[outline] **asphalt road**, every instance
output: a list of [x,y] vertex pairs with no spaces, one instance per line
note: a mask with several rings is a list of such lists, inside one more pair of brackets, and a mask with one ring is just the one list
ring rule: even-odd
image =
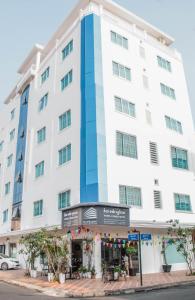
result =
[[[190,285],[192,286],[186,286],[177,288],[165,289],[153,292],[141,293],[136,294],[132,295],[127,295],[121,296],[97,298],[94,300],[151,300],[167,300],[165,299],[174,300],[194,300],[195,298],[195,285]],[[2,283],[0,283],[0,300],[52,300],[56,299],[63,300],[66,298],[57,298],[46,296],[43,295],[34,291],[19,287]]]

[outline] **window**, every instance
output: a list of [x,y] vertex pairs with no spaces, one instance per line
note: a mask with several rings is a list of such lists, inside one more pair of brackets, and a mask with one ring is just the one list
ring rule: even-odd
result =
[[7,167],[10,167],[12,165],[13,155],[12,153],[11,156],[10,154],[7,158]]
[[45,108],[46,108],[48,100],[48,93],[46,94],[40,99],[38,108],[39,112],[43,110]]
[[162,207],[162,205],[161,192],[156,190],[152,193],[154,193],[154,207],[157,209],[161,209]]
[[115,32],[111,31],[111,41],[116,44],[126,49],[128,49],[128,39],[119,34],[118,34]]
[[23,181],[22,178],[22,173],[19,171],[17,174],[15,179],[17,183],[21,183]]
[[10,140],[11,142],[14,138],[15,134],[15,129],[13,129],[10,133]]
[[59,130],[62,130],[70,126],[71,124],[71,112],[69,109],[68,111],[59,116]]
[[130,68],[129,68],[125,66],[120,64],[113,61],[112,63],[113,67],[113,74],[121,78],[123,78],[129,81],[131,81],[131,72]]
[[191,212],[192,210],[191,204],[190,197],[189,195],[179,194],[174,194],[175,206],[176,211],[182,211]]
[[3,149],[3,147],[4,141],[1,141],[0,144],[0,153]]
[[46,127],[45,127],[41,128],[41,129],[37,131],[37,143],[43,143],[41,142],[45,141],[46,137]]
[[72,81],[73,76],[73,72],[71,69],[61,80],[61,90],[63,91]]
[[43,200],[38,200],[40,201],[35,201],[34,204],[33,216],[36,217],[37,216],[41,216],[43,213]]
[[35,177],[37,178],[44,175],[44,161],[41,162],[35,166]]
[[62,51],[62,60],[64,60],[73,50],[73,40],[71,40]]
[[172,166],[174,167],[184,169],[188,169],[188,155],[186,150],[180,148],[172,147],[171,146],[171,150]]
[[63,192],[58,194],[58,209],[66,208],[70,206],[70,190]]
[[22,105],[26,105],[28,102],[28,98],[26,94],[22,96]]
[[159,56],[157,56],[157,61],[159,66],[164,69],[170,72],[171,72],[171,63],[165,59]]
[[175,94],[175,90],[174,89],[169,87],[162,83],[160,83],[161,89],[161,93],[175,100],[176,98]]
[[139,51],[140,57],[145,59],[146,57],[145,48],[143,46],[139,46]]
[[158,156],[158,151],[157,144],[153,142],[150,142],[150,162],[153,164],[157,164],[159,163]]
[[6,223],[8,220],[8,210],[9,209],[3,211],[3,223]]
[[62,165],[67,162],[71,160],[71,144],[70,144],[58,151],[59,153],[59,165]]
[[8,195],[10,192],[10,182],[9,182],[5,184],[5,195]]
[[136,187],[126,186],[119,185],[119,198],[120,204],[132,206],[136,206],[141,207],[142,205],[141,189]]
[[137,158],[137,148],[136,137],[131,135],[119,132],[117,132],[116,135],[116,151],[118,155],[134,158]]
[[126,100],[115,96],[114,98],[115,100],[115,109],[120,112],[122,112],[132,117],[135,117],[135,104],[132,103]]
[[42,73],[41,77],[41,81],[42,85],[49,77],[49,73],[50,69],[49,67]]
[[181,134],[183,133],[181,122],[178,121],[174,119],[167,116],[165,116],[166,127],[177,132]]
[[13,120],[15,116],[15,109],[13,109],[10,114],[11,121],[12,120]]

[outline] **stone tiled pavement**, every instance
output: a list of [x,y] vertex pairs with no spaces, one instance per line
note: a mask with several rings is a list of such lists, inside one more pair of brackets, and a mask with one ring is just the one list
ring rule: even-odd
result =
[[[56,291],[58,294],[62,295],[63,292],[64,295],[77,297],[86,296],[102,296],[110,292],[114,292],[128,290],[134,290],[140,287],[140,283],[139,276],[134,277],[130,277],[125,281],[122,277],[119,282],[104,283],[99,279],[91,279],[71,280],[67,280],[65,284],[61,285],[56,282],[49,283],[45,277],[40,277],[33,279],[28,277],[24,277],[24,270],[10,270],[5,272],[0,271],[0,281],[3,281],[37,289],[39,288],[45,291],[50,290]],[[178,283],[190,282],[195,281],[195,276],[186,276],[186,272],[182,271],[166,273],[151,274],[143,275],[143,287],[152,287],[162,285],[170,285]]]

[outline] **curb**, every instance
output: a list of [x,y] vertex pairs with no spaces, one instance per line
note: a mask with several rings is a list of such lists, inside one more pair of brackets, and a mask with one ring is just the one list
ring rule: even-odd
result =
[[125,295],[139,293],[146,293],[152,291],[163,289],[167,289],[182,286],[195,285],[195,280],[178,282],[166,284],[161,284],[157,285],[126,289],[112,290],[106,290],[103,292],[91,292],[79,294],[73,294],[60,289],[54,288],[45,288],[32,284],[30,284],[14,280],[12,280],[0,279],[0,282],[5,282],[3,283],[11,284],[17,286],[22,287],[36,291],[48,296],[58,297],[69,298],[86,298],[99,297],[112,296]]
[[141,293],[153,291],[163,289],[167,289],[182,286],[195,285],[195,280],[191,280],[193,281],[185,281],[172,283],[166,284],[160,284],[151,286],[139,287],[138,288],[122,289],[113,291],[111,290],[106,290],[105,292],[105,296],[120,295],[137,293]]

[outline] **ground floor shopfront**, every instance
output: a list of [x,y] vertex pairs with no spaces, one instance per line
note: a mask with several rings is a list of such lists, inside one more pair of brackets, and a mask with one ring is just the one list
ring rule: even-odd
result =
[[[138,241],[128,242],[129,228],[113,228],[105,227],[99,228],[90,226],[88,227],[72,227],[70,231],[60,230],[61,234],[68,236],[69,256],[68,264],[75,271],[79,270],[80,267],[84,267],[87,269],[95,267],[96,277],[101,279],[102,273],[103,265],[112,266],[124,266],[124,259],[126,251],[126,248],[130,246],[135,248],[136,252],[132,258],[132,263],[131,267],[139,274],[139,260]],[[162,245],[161,240],[165,233],[163,229],[143,228],[136,227],[143,233],[150,233],[152,237],[151,241],[142,241],[141,244],[142,268],[144,274],[162,272],[163,257],[161,253],[162,249]],[[25,264],[24,257],[19,254],[21,247],[19,243],[20,236],[8,236],[0,239],[0,248],[2,252],[14,258],[17,258],[20,262],[21,266],[25,268]],[[173,246],[167,247],[167,255],[168,261],[172,266],[172,271],[183,270],[187,268],[182,257],[177,252]],[[38,258],[36,264],[38,270],[41,270],[42,266],[41,258]]]
[[[162,237],[166,236],[167,229],[162,223],[160,227],[158,224],[139,224],[139,222],[134,223],[132,220],[129,224],[129,208],[126,207],[105,205],[84,205],[68,209],[62,212],[62,225],[59,229],[59,233],[66,237],[69,251],[68,260],[68,265],[73,271],[77,271],[83,267],[86,269],[94,269],[97,278],[101,278],[104,266],[110,267],[118,266],[127,268],[127,261],[125,266],[127,248],[132,247],[136,250],[131,257],[131,261],[128,261],[128,268],[134,269],[135,273],[139,273],[140,265],[144,274],[151,273],[157,273],[162,272],[163,257],[161,253],[162,249]],[[25,267],[25,261],[23,256],[19,254],[21,247],[19,243],[20,237],[28,232],[13,232],[5,236],[0,237],[0,251],[19,260],[22,267]],[[174,245],[167,247],[166,252],[168,263],[172,265],[172,271],[187,269],[183,258],[178,254]],[[131,234],[135,234],[135,231],[140,232],[145,237],[150,237],[141,239],[141,262],[137,238],[133,240]],[[36,264],[39,271],[43,266],[43,258],[38,258]]]

